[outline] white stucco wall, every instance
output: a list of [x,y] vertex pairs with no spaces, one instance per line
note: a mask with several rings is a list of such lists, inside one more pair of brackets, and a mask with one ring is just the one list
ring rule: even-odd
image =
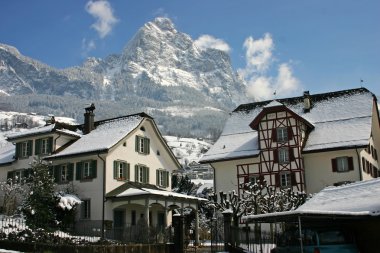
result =
[[[314,193],[318,192],[327,186],[330,186],[336,183],[344,181],[360,181],[360,173],[359,166],[358,155],[355,149],[349,149],[347,150],[325,152],[304,154],[305,173],[306,183],[306,191],[309,193]],[[331,159],[343,156],[353,157],[354,170],[346,172],[332,172],[332,166]],[[362,149],[358,149],[359,154]]]

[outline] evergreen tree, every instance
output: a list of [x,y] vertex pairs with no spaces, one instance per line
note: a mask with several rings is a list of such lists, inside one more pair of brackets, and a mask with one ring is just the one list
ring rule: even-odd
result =
[[22,211],[25,216],[26,220],[26,224],[31,228],[41,228],[45,229],[52,228],[56,226],[56,216],[55,212],[58,201],[58,199],[54,191],[54,179],[51,172],[49,174],[49,166],[41,161],[36,161],[32,166],[32,173],[30,182],[28,183],[29,189],[29,194],[26,198],[22,206]]

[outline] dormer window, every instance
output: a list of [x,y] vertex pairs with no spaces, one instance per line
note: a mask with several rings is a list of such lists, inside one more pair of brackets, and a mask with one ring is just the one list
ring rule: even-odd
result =
[[19,158],[27,158],[32,155],[32,140],[28,140],[30,141],[27,141],[16,143],[16,157]]
[[52,152],[52,148],[53,138],[51,137],[47,137],[49,138],[45,138],[37,139],[35,141],[35,155],[46,155],[51,153]]

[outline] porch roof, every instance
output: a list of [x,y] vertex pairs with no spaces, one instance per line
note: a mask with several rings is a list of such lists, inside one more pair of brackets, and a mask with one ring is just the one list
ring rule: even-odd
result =
[[135,182],[126,182],[126,183],[118,187],[106,194],[106,198],[115,199],[128,197],[143,196],[160,196],[166,198],[174,198],[178,200],[182,199],[187,201],[196,201],[194,202],[203,201],[207,201],[207,199],[197,197],[189,195],[168,191],[159,188],[154,185]]
[[380,218],[380,203],[379,199],[380,191],[380,178],[369,180],[336,187],[327,187],[318,193],[305,203],[295,210],[291,211],[273,213],[258,215],[249,215],[242,218],[246,221],[249,222],[259,221],[257,222],[271,222],[294,221],[301,217],[308,220],[317,219],[359,219]]

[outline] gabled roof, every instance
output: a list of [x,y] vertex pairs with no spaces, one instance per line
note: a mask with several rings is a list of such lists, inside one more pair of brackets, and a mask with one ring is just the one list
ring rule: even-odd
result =
[[153,195],[165,198],[169,198],[182,199],[200,201],[207,201],[207,199],[199,198],[194,196],[182,194],[174,192],[164,190],[159,188],[154,185],[135,182],[126,182],[126,183],[118,187],[106,194],[106,198],[114,198],[112,199],[119,198],[137,196],[151,196]]
[[76,137],[80,137],[81,135],[82,134],[76,132],[79,126],[71,125],[64,123],[57,122],[52,124],[34,128],[23,131],[18,132],[9,134],[7,136],[7,140],[10,141],[15,141],[22,138],[47,134],[54,132],[56,132]]
[[284,105],[274,100],[267,105],[263,107],[262,111],[258,114],[250,124],[251,128],[257,131],[258,129],[259,124],[262,119],[266,114],[281,111],[285,111],[292,115],[294,118],[304,123],[311,129],[315,128],[314,127],[313,125],[301,116],[294,112],[290,109]]
[[271,100],[246,104],[241,105],[234,110],[226,123],[222,133],[218,140],[202,158],[199,162],[204,163],[254,157],[258,155],[259,151],[257,131],[253,129],[248,125],[264,110],[283,105],[292,112],[311,124],[314,128],[310,133],[304,147],[303,152],[318,152],[331,149],[344,149],[358,147],[363,147],[368,144],[371,132],[371,122],[373,94],[364,88],[353,89],[320,94],[310,95],[311,102],[312,106],[309,112],[304,112],[303,107],[303,96],[290,98],[278,99],[274,102]]
[[106,152],[124,138],[131,132],[139,126],[142,122],[146,116],[146,114],[134,114],[130,115],[116,118],[105,120],[95,122],[96,129],[85,135],[82,135],[82,137],[72,144],[60,152],[44,158],[47,160],[66,157],[92,153],[101,153]]

